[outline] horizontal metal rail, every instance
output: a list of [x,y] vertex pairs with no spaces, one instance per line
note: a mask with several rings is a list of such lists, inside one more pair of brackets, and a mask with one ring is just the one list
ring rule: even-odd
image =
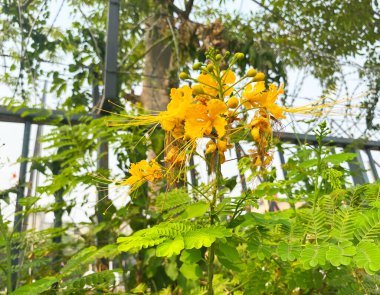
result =
[[[7,122],[24,123],[27,121],[32,121],[32,124],[45,125],[52,125],[75,124],[83,123],[86,119],[93,118],[98,118],[102,115],[97,115],[89,113],[87,114],[75,114],[69,115],[63,111],[57,110],[30,108],[25,107],[13,110],[5,106],[0,106],[0,122]],[[363,139],[358,140],[346,138],[328,136],[322,139],[324,144],[330,144],[339,147],[355,146],[355,148],[374,150],[380,150],[380,141],[367,141]],[[282,142],[288,142],[294,144],[306,144],[315,145],[318,143],[316,137],[312,135],[295,133],[283,132],[275,132],[274,136],[281,139]]]
[[[337,137],[328,136],[323,138],[322,142],[325,144],[330,144],[339,147],[344,147],[352,146],[356,148],[365,149],[376,150],[380,150],[380,141],[367,141],[364,139],[353,139]],[[314,135],[294,133],[282,132],[278,132],[273,135],[281,139],[282,142],[288,142],[294,144],[303,144],[307,143],[311,145],[316,145],[319,143]]]
[[83,122],[87,119],[92,118],[97,118],[101,115],[89,114],[67,114],[67,112],[59,110],[42,109],[25,107],[19,108],[15,108],[4,106],[0,106],[0,122],[21,123],[31,122],[32,124],[41,125],[66,125],[71,124],[75,125]]

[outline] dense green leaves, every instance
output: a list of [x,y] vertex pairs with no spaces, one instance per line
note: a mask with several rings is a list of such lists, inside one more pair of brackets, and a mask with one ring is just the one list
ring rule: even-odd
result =
[[45,277],[31,284],[24,285],[13,292],[10,294],[19,295],[38,295],[45,291],[49,290],[54,283],[58,282],[58,278],[54,277]]
[[354,258],[354,261],[358,267],[364,268],[369,274],[373,274],[377,271],[380,270],[380,249],[378,244],[375,244],[368,241],[364,241],[360,243],[359,243],[357,247],[357,253]]
[[180,253],[184,248],[185,244],[184,245],[184,240],[182,236],[178,236],[173,240],[168,240],[163,243],[158,245],[156,249],[156,256],[161,257],[170,257],[173,255],[179,255]]

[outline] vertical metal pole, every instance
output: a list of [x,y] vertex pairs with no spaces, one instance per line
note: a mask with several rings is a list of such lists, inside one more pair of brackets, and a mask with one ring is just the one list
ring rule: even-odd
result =
[[356,150],[352,152],[354,152],[357,154],[357,158],[352,161],[348,162],[349,168],[350,170],[353,174],[353,181],[355,185],[357,185],[364,184],[369,182],[368,176],[361,156],[360,154],[360,150]]
[[278,148],[279,159],[280,157],[281,169],[283,173],[285,179],[287,175],[287,171],[282,168],[282,165],[285,165],[286,163],[283,151],[279,149]]
[[[19,180],[18,184],[16,200],[13,229],[13,232],[18,233],[22,232],[22,224],[23,216],[22,212],[23,208],[19,201],[25,196],[25,190],[27,167],[27,161],[23,160],[20,164]],[[14,269],[14,272],[12,272],[12,290],[15,290],[17,286],[18,274],[15,270],[18,267],[19,261],[20,248],[19,241],[14,243],[12,250],[12,255],[15,259],[12,259],[12,265]],[[21,157],[24,159],[28,157],[30,138],[31,128],[31,121],[25,121],[24,128],[23,139]]]
[[[117,64],[118,42],[119,12],[120,4],[119,0],[109,0],[109,6],[107,24],[107,34],[104,83],[105,87],[101,102],[99,106],[99,113],[107,116],[107,111],[111,110],[112,106],[107,100],[117,101],[118,97],[117,76]],[[108,187],[105,189],[98,190],[98,202],[96,210],[97,219],[98,223],[105,222],[111,218],[112,210],[108,210],[112,205],[112,203],[108,197]],[[108,156],[109,148],[108,142],[103,138],[98,138],[101,142],[98,151],[98,169],[102,171],[103,174],[107,173],[109,169],[109,160]],[[109,231],[103,230],[97,233],[97,245],[100,247],[110,243],[110,238]],[[105,259],[101,259],[97,261],[97,266],[98,270],[103,270],[108,268],[108,261]],[[96,99],[96,93],[94,97]]]
[[117,63],[118,41],[119,13],[120,4],[119,0],[109,0],[109,7],[107,25],[107,40],[106,47],[105,70],[105,74],[104,85],[105,83],[104,98],[107,99],[113,100],[117,99],[118,95],[117,82]]
[[378,175],[376,166],[372,156],[371,151],[370,149],[365,149],[365,151],[367,155],[369,160],[369,164],[371,168],[372,173],[374,177],[375,181],[379,179],[379,175]]

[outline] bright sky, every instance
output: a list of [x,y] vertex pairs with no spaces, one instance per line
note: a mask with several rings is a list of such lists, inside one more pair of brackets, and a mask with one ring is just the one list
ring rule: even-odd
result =
[[[16,184],[19,173],[19,166],[16,162],[21,153],[23,126],[22,124],[0,122],[0,190],[6,189]],[[319,81],[307,74],[301,86],[300,81],[303,77],[304,71],[297,70],[288,68],[288,74],[289,84],[285,86],[287,93],[294,96],[316,99],[321,95],[322,91]],[[89,221],[88,216],[91,212],[96,200],[94,190],[88,191],[90,201],[85,208],[77,206],[69,216],[65,216],[65,221]],[[248,0],[242,0],[233,2],[227,0],[226,8],[246,12],[257,8],[253,2]],[[63,29],[71,25],[69,19],[71,20],[70,9],[64,4],[55,24]],[[125,189],[121,189],[115,190],[111,189],[110,197],[114,199],[117,206],[122,206],[129,200]],[[359,81],[359,77],[355,74],[347,75],[349,91],[353,92]],[[232,161],[226,163],[223,168],[226,173],[236,174],[236,163]],[[62,2],[57,0],[52,7],[51,19],[48,21],[52,22]],[[33,152],[34,145],[36,134],[36,126],[33,124],[29,153]],[[0,201],[2,205],[5,215],[12,216],[13,206],[5,206],[4,202]],[[4,96],[11,95],[12,91],[0,83],[0,93]],[[47,95],[47,105],[52,106],[57,104],[57,98]],[[115,156],[110,154],[110,167],[117,173]],[[71,194],[66,198],[76,198],[83,195],[83,189],[78,188],[78,191]],[[205,167],[200,167],[199,171],[203,180],[207,178]],[[44,196],[41,203],[53,202],[54,197]],[[53,214],[45,216],[44,222],[48,223],[53,221]],[[304,104],[306,100],[297,99],[295,103],[300,105]],[[358,88],[355,94],[359,94],[364,88]],[[274,166],[279,166],[279,161],[275,159]],[[43,178],[40,174],[39,178],[40,184],[43,183]],[[352,68],[347,67],[347,73],[352,72]],[[14,203],[15,197],[14,195],[10,203]],[[44,132],[48,131],[50,127],[45,127]],[[359,131],[351,130],[355,134]],[[233,193],[238,194],[238,189]],[[236,157],[232,153],[231,158]],[[287,126],[286,121],[283,125]],[[47,69],[50,65],[46,65]],[[36,96],[36,100],[40,99]],[[45,150],[42,154],[46,154]],[[380,153],[378,157],[380,160]]]

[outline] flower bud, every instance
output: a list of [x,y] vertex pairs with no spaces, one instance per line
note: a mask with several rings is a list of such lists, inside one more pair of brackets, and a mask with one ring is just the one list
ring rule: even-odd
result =
[[253,80],[255,82],[264,81],[265,79],[265,74],[261,72],[258,72],[255,76]]
[[220,61],[222,59],[222,55],[221,54],[217,54],[215,57],[216,62],[217,61]]
[[214,68],[214,65],[210,63],[210,64],[207,65],[207,71],[212,72],[213,72]]
[[239,104],[239,103],[238,99],[234,96],[232,97],[228,100],[227,104],[229,108],[236,108]]
[[248,70],[246,74],[247,77],[252,77],[252,78],[256,76],[257,72],[256,69],[251,68],[251,69]]
[[207,154],[215,152],[215,151],[217,147],[215,143],[213,142],[215,141],[210,140],[206,145],[206,151],[205,153]]
[[231,52],[230,54],[230,51],[226,51],[225,56],[226,57],[230,56]]
[[181,80],[185,80],[189,78],[189,75],[187,73],[183,72],[182,71],[179,75],[179,77]]
[[203,87],[199,84],[196,84],[192,86],[192,91],[193,95],[199,95],[204,93]]
[[255,142],[256,140],[256,142],[260,141],[260,131],[259,127],[255,127],[251,129],[251,134]]
[[245,56],[243,53],[239,52],[235,54],[235,58],[238,60],[240,60],[244,58]]
[[194,64],[193,63],[192,69],[195,70],[199,70],[201,68],[202,64],[203,63],[198,62]]

